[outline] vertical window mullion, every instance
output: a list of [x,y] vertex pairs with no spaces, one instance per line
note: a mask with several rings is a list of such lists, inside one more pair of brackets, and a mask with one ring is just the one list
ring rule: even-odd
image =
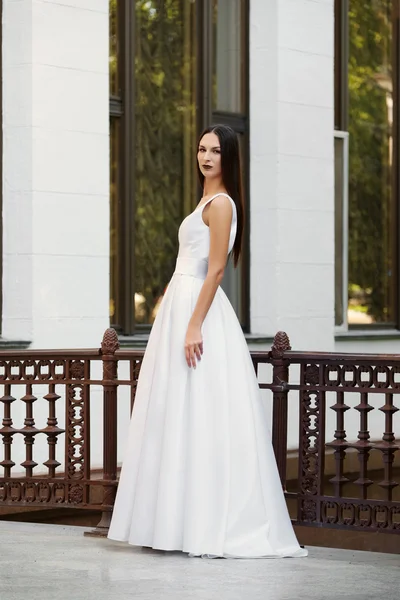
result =
[[122,325],[124,334],[131,335],[135,332],[135,322],[134,299],[135,295],[134,282],[134,255],[135,233],[134,221],[135,207],[135,163],[134,140],[135,116],[134,78],[135,26],[135,3],[126,0],[121,1],[121,10],[123,15],[121,19],[121,38],[122,56],[121,65],[123,114],[122,121],[122,195],[121,199],[122,225],[120,252],[121,252],[121,280],[120,284],[122,288]]
[[349,49],[349,37],[348,22],[349,0],[335,0],[335,41],[334,45],[335,51],[334,69],[335,83],[335,129],[342,131],[347,131],[348,125],[348,71]]

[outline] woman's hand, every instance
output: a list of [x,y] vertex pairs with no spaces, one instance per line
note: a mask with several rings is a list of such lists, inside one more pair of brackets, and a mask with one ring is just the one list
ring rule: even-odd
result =
[[185,352],[186,361],[189,367],[196,368],[197,361],[201,361],[201,356],[203,353],[203,341],[202,337],[201,328],[190,323],[189,324],[186,335],[184,348]]

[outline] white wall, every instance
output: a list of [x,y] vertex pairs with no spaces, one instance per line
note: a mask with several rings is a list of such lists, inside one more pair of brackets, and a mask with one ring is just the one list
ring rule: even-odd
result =
[[2,33],[3,53],[3,245],[3,336],[16,339],[31,340],[33,335],[32,308],[32,274],[33,266],[32,243],[33,238],[32,225],[32,198],[33,192],[32,167],[32,3],[27,0],[16,2],[5,0],[3,4],[3,29]]
[[333,345],[334,307],[334,239],[333,150],[333,0],[252,0],[250,18],[251,229],[251,326],[254,333],[272,334],[281,329],[287,331],[295,349],[331,349]]
[[4,213],[4,291],[3,334],[5,338],[31,340],[34,347],[76,347],[99,346],[104,329],[108,326],[109,278],[109,213],[108,0],[5,0],[3,24],[4,154],[3,195]]
[[[3,317],[2,336],[7,339],[30,340],[35,348],[98,347],[109,322],[109,153],[108,0],[4,0],[3,25],[3,230],[4,234]],[[39,398],[34,407],[36,427],[45,428],[49,404],[41,397],[48,392],[47,386],[34,386],[33,393]],[[101,431],[102,423],[100,390],[94,390],[92,397],[92,432]],[[36,436],[34,458],[39,464],[37,471],[44,471],[42,463],[49,457],[46,436]],[[14,436],[13,459],[16,463],[15,472],[22,469],[17,465],[26,457],[22,436]],[[102,461],[101,435],[92,435],[92,465],[99,465]],[[15,402],[12,413],[14,426],[23,427],[24,409],[22,402]],[[60,428],[64,426],[64,397],[58,401],[57,414]],[[13,385],[11,393],[18,399],[26,392],[24,388]],[[62,436],[56,457],[62,461],[64,440]],[[60,385],[56,390],[62,397],[66,391]]]

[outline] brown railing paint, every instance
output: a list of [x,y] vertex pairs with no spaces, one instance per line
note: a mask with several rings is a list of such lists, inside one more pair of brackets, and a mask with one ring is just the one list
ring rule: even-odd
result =
[[[292,352],[287,334],[278,331],[271,351],[252,352],[251,357],[257,374],[262,363],[271,365],[272,381],[260,382],[260,388],[270,390],[273,399],[272,440],[282,485],[286,492],[288,411],[294,401],[299,403],[299,451],[297,489],[286,494],[297,501],[297,513],[293,521],[299,525],[400,533],[400,499],[394,473],[395,461],[400,459],[400,445],[395,436],[393,418],[399,408],[400,380],[400,355],[386,355]],[[119,350],[117,334],[112,328],[105,332],[100,350],[0,351],[0,383],[3,387],[3,417],[1,431],[3,449],[0,476],[0,506],[55,508],[59,507],[96,509],[102,515],[93,535],[106,535],[108,529],[117,487],[117,416],[120,405],[119,388],[129,386],[130,409],[134,403],[137,383],[144,351]],[[381,440],[372,440],[369,429],[370,412],[375,410],[370,398],[379,393],[384,396],[383,405],[379,407],[384,422]],[[91,393],[94,387],[101,387],[103,394],[103,431],[91,431],[90,424],[91,411],[101,409],[97,404],[94,408]],[[90,453],[91,435],[103,437],[103,469],[99,476],[92,467]],[[25,472],[21,474],[13,459],[13,442],[18,436],[24,438],[25,458],[21,465]],[[41,468],[35,461],[35,441],[39,436],[47,438],[48,458]],[[357,436],[350,440],[345,429],[348,412],[357,411],[359,424]],[[353,482],[346,475],[346,459],[349,452],[357,453],[358,473]],[[380,455],[381,482],[374,484],[371,472],[371,452]],[[44,400],[47,404],[47,419],[42,429],[35,419],[35,410]],[[335,414],[335,428],[333,439],[326,442],[326,414]],[[13,412],[17,405],[24,406],[25,419],[20,429],[13,423]],[[325,461],[327,451],[333,452],[335,474],[327,481]],[[65,429],[59,427],[60,399],[65,396]],[[118,376],[119,366],[128,362],[129,375],[125,379]],[[92,378],[93,369],[102,365],[102,379]],[[59,458],[62,451],[59,440],[65,439],[62,473]],[[349,485],[354,485],[358,492],[345,495]],[[299,369],[298,382],[293,382],[293,369]],[[355,396],[358,404],[351,409],[348,401]],[[46,394],[36,392],[37,386],[45,386]],[[370,493],[371,489],[380,490],[379,499]],[[331,406],[327,399],[333,394],[335,399]]]

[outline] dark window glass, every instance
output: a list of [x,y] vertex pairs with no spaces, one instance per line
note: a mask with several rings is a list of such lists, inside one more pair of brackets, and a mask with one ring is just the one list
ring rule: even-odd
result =
[[335,326],[340,327],[347,325],[347,319],[346,315],[347,307],[347,260],[345,250],[347,246],[347,229],[348,207],[347,188],[346,190],[348,163],[347,148],[348,141],[347,134],[336,134],[334,147],[335,167]]
[[227,112],[240,113],[245,110],[245,88],[244,84],[245,76],[244,27],[243,27],[245,4],[242,0],[213,0],[213,45],[214,49],[213,62],[213,110]]
[[348,108],[349,148],[349,297],[348,318],[349,324],[360,324],[389,323],[394,321],[395,258],[394,254],[395,208],[397,201],[394,190],[393,119],[394,110],[393,81],[393,38],[392,15],[393,2],[388,0],[374,0],[367,3],[361,0],[349,0],[349,45],[348,82],[349,104]]
[[196,145],[196,87],[195,83],[196,61],[194,3],[178,0],[146,1],[136,1],[136,22],[135,91],[136,95],[135,132],[136,143],[135,194],[135,309],[136,323],[148,324],[153,322],[165,287],[173,273],[178,247],[178,228],[185,214],[189,212],[196,201],[196,176],[195,167]]
[[120,91],[120,85],[118,68],[119,50],[119,41],[118,30],[119,22],[117,9],[118,5],[117,0],[109,0],[109,70],[110,96],[118,96]]
[[121,206],[119,201],[120,197],[120,130],[120,120],[117,118],[112,118],[110,124],[110,318],[111,324],[119,328],[121,320],[120,309],[121,303],[120,292],[121,282],[119,276],[121,271],[119,262],[120,258],[119,244],[121,232],[120,215]]
[[[178,248],[178,228],[182,220],[197,204],[199,197],[196,168],[196,145],[199,132],[211,122],[225,123],[232,126],[240,135],[245,157],[245,188],[246,184],[248,133],[247,128],[247,68],[247,46],[248,0],[194,2],[187,0],[110,0],[110,208],[111,238],[110,313],[111,323],[120,333],[131,334],[152,324],[166,286],[173,272]],[[241,269],[234,274],[228,269],[224,284],[242,323],[247,323],[246,279],[248,268],[246,259]]]

